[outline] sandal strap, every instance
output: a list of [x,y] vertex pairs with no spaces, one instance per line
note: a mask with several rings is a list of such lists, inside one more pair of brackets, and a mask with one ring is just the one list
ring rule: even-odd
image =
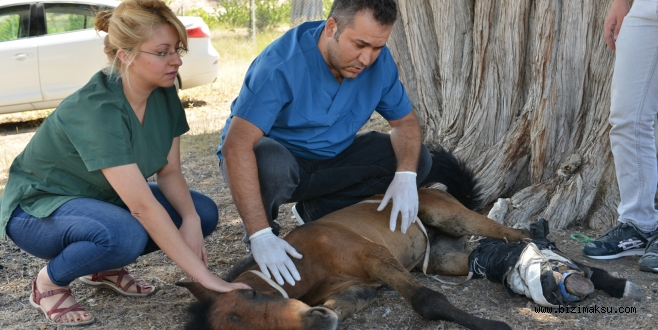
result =
[[50,318],[56,322],[59,322],[62,316],[72,311],[85,311],[77,302],[68,307],[64,308],[58,308],[68,297],[72,296],[71,290],[65,290],[69,292],[63,292],[62,296],[53,307],[47,314],[49,317],[53,314],[57,313],[54,318]]
[[124,275],[129,273],[125,267],[123,267],[119,270],[114,270],[104,271],[96,273],[91,274],[91,280],[97,282],[102,282],[103,278],[105,277],[114,276],[118,276],[117,284],[118,283],[120,283],[123,276]]
[[50,290],[42,293],[38,291],[36,283],[36,277],[33,281],[32,290],[33,288],[33,299],[35,303],[40,305],[40,300],[43,298],[52,296],[58,294],[62,294],[66,295],[63,297],[68,297],[68,295],[72,295],[72,293],[70,289],[60,289]]
[[38,304],[40,304],[40,299],[44,298],[59,294],[64,294],[65,296],[66,297],[71,294],[71,293],[70,289],[60,289],[50,290],[43,293],[41,293],[37,290],[35,288],[35,294],[34,301]]
[[[50,290],[43,293],[39,292],[36,285],[36,277],[33,281],[33,299],[36,304],[41,305],[40,299],[60,294],[62,295],[55,305],[46,313],[49,318],[54,321],[58,323],[61,319],[62,316],[72,311],[87,311],[76,302],[70,306],[65,308],[59,308],[64,301],[71,296],[74,296],[70,289],[60,289]],[[51,315],[56,313],[55,317],[51,319]]]
[[[132,279],[123,286],[121,287],[122,291],[127,292],[131,285],[135,284],[138,293],[141,293],[141,289],[139,285],[140,284],[136,284],[134,279]],[[121,282],[118,280],[117,281],[117,285],[118,287]]]
[[119,288],[123,291],[128,293],[128,289],[134,284],[138,293],[142,293],[142,289],[151,288],[151,285],[143,279],[132,279],[122,286],[121,284],[124,275],[131,275],[124,266],[119,270],[112,270],[95,273],[91,275],[92,281],[98,282],[102,282],[104,277],[113,276],[117,276],[117,279],[114,285]]
[[60,321],[62,316],[72,311],[81,311],[85,312],[87,311],[78,304],[80,303],[76,303],[64,309],[51,309],[47,314],[50,318],[51,316],[52,314],[57,313],[54,318],[51,318],[51,319],[57,323]]

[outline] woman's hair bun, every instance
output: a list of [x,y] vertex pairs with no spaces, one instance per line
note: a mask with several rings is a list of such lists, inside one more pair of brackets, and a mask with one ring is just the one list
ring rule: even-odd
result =
[[109,25],[111,17],[112,17],[113,11],[112,9],[106,9],[108,10],[101,11],[96,15],[95,24],[94,22],[96,30],[101,31],[108,32]]

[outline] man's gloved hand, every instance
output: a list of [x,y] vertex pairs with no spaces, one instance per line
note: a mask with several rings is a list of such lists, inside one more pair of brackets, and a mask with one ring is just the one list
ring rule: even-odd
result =
[[288,254],[300,260],[303,256],[297,252],[293,247],[284,240],[274,235],[270,226],[255,233],[249,237],[252,253],[263,274],[270,278],[270,270],[279,286],[284,284],[283,278],[291,285],[295,286],[295,280],[299,281],[301,278],[294,264]]
[[416,183],[416,172],[404,171],[401,172],[396,172],[394,178],[388,188],[382,201],[377,210],[379,211],[383,210],[392,198],[393,202],[389,225],[391,231],[395,231],[398,213],[401,213],[401,232],[405,234],[409,226],[416,221],[418,210],[418,195]]

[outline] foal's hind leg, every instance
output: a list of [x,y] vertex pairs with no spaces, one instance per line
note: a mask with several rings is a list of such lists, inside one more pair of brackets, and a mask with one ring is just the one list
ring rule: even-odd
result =
[[[467,238],[464,236],[457,238],[441,235],[436,235],[432,240],[427,274],[432,274],[450,276],[466,276],[469,272],[469,267],[468,260],[470,252],[467,246]],[[417,268],[422,266],[418,264]]]
[[498,239],[506,239],[510,241],[520,241],[526,238],[530,238],[530,232],[526,229],[514,229],[501,224],[482,215],[466,208],[453,197],[446,192],[434,189],[421,189],[419,192],[419,209],[418,216],[424,224],[437,228],[449,235],[456,237],[468,235],[472,235],[483,236]]
[[365,270],[373,280],[379,280],[391,286],[410,303],[415,311],[425,318],[431,320],[445,320],[457,323],[472,329],[510,329],[507,323],[479,318],[467,313],[451,304],[444,295],[425,287],[400,264],[389,252],[384,246],[372,243],[358,252],[358,256]]
[[578,261],[572,260],[575,264],[583,269],[588,268],[591,270],[591,274],[590,279],[596,289],[602,290],[611,296],[617,298],[622,298],[624,297],[633,299],[637,301],[641,301],[643,296],[643,292],[640,286],[624,278],[616,278],[609,274],[606,270],[594,267],[586,266]]
[[333,295],[328,298],[322,305],[334,311],[338,316],[340,321],[344,320],[359,311],[371,304],[377,297],[377,286],[359,285],[355,285]]

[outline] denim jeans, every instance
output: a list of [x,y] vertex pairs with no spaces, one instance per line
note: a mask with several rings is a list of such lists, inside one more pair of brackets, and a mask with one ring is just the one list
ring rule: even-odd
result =
[[[28,214],[19,207],[14,210],[7,226],[8,235],[16,245],[25,251],[37,257],[49,260],[47,269],[51,281],[56,285],[65,286],[80,276],[125,266],[135,261],[139,256],[158,250],[157,246],[137,219],[133,217],[128,209],[91,198],[76,198],[65,203],[57,209],[47,218],[39,219]],[[213,200],[199,192],[191,191],[192,200],[201,219],[202,230],[204,237],[210,235],[218,224],[218,209]],[[154,196],[163,206],[177,227],[181,226],[183,221],[155,184],[149,184]]]
[[654,135],[654,122],[658,110],[658,0],[636,0],[624,20],[616,42],[616,57],[611,89],[610,132],[611,149],[613,154],[621,200],[618,209],[620,223],[631,222],[641,230],[647,232],[656,230],[658,226],[658,212],[654,206],[654,202],[658,181],[658,166],[656,156],[656,147]]
[[[296,157],[282,145],[264,136],[254,148],[256,156],[261,192],[266,214],[275,234],[278,234],[278,225],[273,221],[277,219],[280,205],[292,202],[304,202],[302,218],[312,221],[332,212],[357,203],[372,195],[385,193],[395,174],[397,167],[397,163],[389,135],[375,131],[357,135],[352,145],[332,159],[324,160],[312,160]],[[417,172],[417,185],[419,185],[428,174],[432,163],[430,154],[426,147],[422,146]],[[225,166],[220,160],[220,168],[226,181]]]

